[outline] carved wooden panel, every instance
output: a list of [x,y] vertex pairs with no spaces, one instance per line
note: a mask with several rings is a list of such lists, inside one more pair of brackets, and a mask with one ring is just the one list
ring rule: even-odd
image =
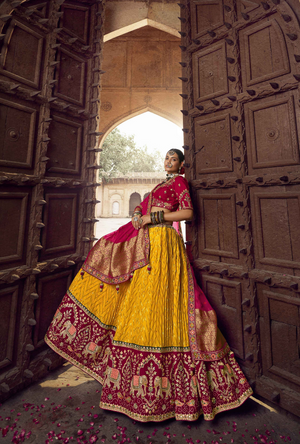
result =
[[58,54],[58,59],[59,65],[56,74],[57,82],[54,93],[56,96],[80,106],[84,106],[85,84],[86,62],[80,57],[64,49],[61,49]]
[[83,131],[83,124],[79,121],[73,119],[62,117],[56,114],[53,114],[49,133],[50,141],[48,146],[47,155],[50,159],[47,163],[47,173],[51,175],[58,174],[79,176],[81,171],[81,160],[80,162]]
[[254,239],[255,241],[257,261],[267,269],[267,265],[278,267],[280,272],[280,267],[300,268],[300,192],[297,185],[295,191],[291,186],[287,191],[277,188],[277,192],[268,189],[263,191],[256,189],[252,189],[253,208],[254,212],[253,217],[253,223],[256,229]]
[[299,165],[299,153],[298,130],[296,120],[299,114],[298,108],[296,111],[295,102],[299,100],[293,91],[272,96],[271,98],[258,100],[245,105],[245,109],[247,118],[246,124],[248,129],[249,143],[248,147],[251,154],[249,157],[249,163],[250,171],[256,169],[276,167],[283,167],[289,165]]
[[[224,334],[230,341],[239,341],[239,346],[234,346],[247,377],[254,382],[258,394],[299,416],[300,395],[299,332],[300,270],[300,189],[299,121],[300,5],[295,1],[292,8],[287,1],[262,2],[258,0],[224,0],[220,9],[221,1],[195,1],[181,4],[183,115],[184,144],[186,163],[186,176],[191,186],[195,212],[195,219],[187,224],[187,247],[198,275],[202,277],[208,297],[219,315],[218,321],[224,325]],[[239,329],[235,332],[235,316],[227,317],[231,310],[223,310],[226,297],[235,300],[235,286],[226,288],[229,296],[223,296],[222,284],[216,281],[234,282],[241,281],[243,296],[239,301],[242,306],[243,316],[239,315]],[[256,322],[260,316],[260,328]]]
[[237,4],[238,18],[241,19],[242,17],[241,13],[248,14],[252,12],[256,12],[257,8],[258,8],[261,6],[261,2],[258,0],[240,0]]
[[83,5],[75,4],[79,2],[65,2],[62,6],[61,10],[63,11],[63,14],[60,25],[64,28],[64,30],[73,36],[78,38],[82,43],[87,44],[88,42],[88,35],[89,27],[90,13],[89,8]]
[[68,287],[70,286],[73,275],[71,270],[64,271],[40,278],[38,282],[38,290],[39,298],[35,304],[35,313],[36,325],[33,331],[33,345],[37,348],[44,344],[44,337],[50,323]]
[[191,4],[191,12],[193,23],[193,38],[199,37],[207,31],[218,27],[223,24],[224,8],[222,0],[193,0]]
[[96,174],[98,158],[97,144],[99,107],[99,89],[101,69],[104,9],[101,1],[50,1],[28,0],[24,2],[0,2],[0,230],[0,308],[2,315],[0,330],[0,398],[1,402],[21,389],[31,381],[46,375],[49,366],[53,369],[62,363],[62,359],[43,343],[43,336],[61,299],[69,286],[72,276],[78,271],[94,240]]
[[212,117],[201,117],[195,119],[195,144],[197,148],[196,160],[197,164],[196,168],[197,176],[209,173],[227,172],[232,171],[232,149],[230,121],[229,114],[227,113],[223,113]]
[[238,258],[238,243],[237,234],[236,211],[236,203],[235,192],[227,192],[223,194],[211,193],[203,192],[198,194],[200,212],[199,216],[201,219],[199,243],[198,248],[202,255],[213,255],[219,257],[223,257]]
[[19,296],[19,286],[10,286],[0,289],[1,318],[0,329],[0,370],[15,363],[16,355],[16,340],[18,332],[18,316],[19,312],[18,308]]
[[229,90],[226,57],[226,46],[225,41],[222,41],[211,46],[211,47],[198,51],[193,54],[194,87],[194,98],[195,104],[202,101],[226,94]]
[[[0,60],[0,74],[4,74],[20,82],[22,82],[34,88],[39,88],[40,78],[41,59],[43,44],[43,36],[36,30],[34,30],[20,22],[13,20],[10,25],[9,31],[7,32]],[[26,57],[23,56],[26,52]]]
[[111,42],[105,42],[104,54],[109,54],[109,57],[105,56],[103,66],[103,70],[107,73],[103,78],[103,87],[125,87],[127,84],[127,41],[115,42]]
[[49,8],[49,2],[47,1],[38,1],[40,2],[36,2],[32,5],[28,2],[30,5],[31,6],[35,6],[37,16],[44,18],[48,16]]
[[202,276],[203,290],[209,299],[212,306],[216,311],[218,318],[218,325],[222,333],[226,331],[226,338],[230,346],[234,352],[239,358],[244,359],[243,329],[242,306],[242,290],[240,282],[232,281],[206,275]]
[[13,188],[7,188],[5,189],[0,189],[0,226],[2,227],[0,231],[0,269],[3,268],[24,264],[26,260],[26,240],[25,236],[27,228],[27,219],[29,212],[29,194],[28,190]]
[[290,71],[289,57],[285,40],[282,30],[276,20],[267,20],[262,23],[254,25],[241,31],[240,35],[241,43],[242,68],[243,76],[243,86],[246,87],[284,75]]
[[0,167],[6,167],[8,171],[22,171],[22,169],[28,170],[33,168],[33,161],[34,147],[37,119],[37,111],[34,106],[26,105],[15,99],[13,101],[0,97]]
[[259,284],[257,289],[259,297],[259,310],[262,345],[262,350],[263,374],[292,388],[296,385],[300,388],[300,364],[299,341],[300,309],[300,298],[290,292],[284,291],[277,289],[269,289],[265,286]]
[[76,192],[72,193],[53,190],[46,192],[45,198],[46,202],[44,218],[45,229],[43,231],[42,241],[43,249],[41,255],[41,261],[47,257],[60,256],[66,254],[74,253],[76,250],[76,231],[77,221],[76,216],[78,208],[78,195]]

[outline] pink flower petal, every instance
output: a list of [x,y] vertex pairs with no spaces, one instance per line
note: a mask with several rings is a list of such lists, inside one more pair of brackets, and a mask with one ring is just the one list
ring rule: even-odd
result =
[[82,430],[78,430],[77,435],[81,436],[83,433],[83,431]]

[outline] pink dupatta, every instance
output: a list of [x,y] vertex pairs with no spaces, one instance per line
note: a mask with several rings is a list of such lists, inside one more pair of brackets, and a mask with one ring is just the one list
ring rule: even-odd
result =
[[[142,229],[136,230],[130,221],[119,229],[101,238],[90,251],[82,269],[102,281],[108,284],[118,284],[129,280],[135,270],[143,267],[149,263],[150,242],[149,239],[148,227],[146,226]],[[229,349],[228,345],[218,328],[216,315],[203,292],[196,282],[194,271],[186,254],[189,284],[189,307],[188,311],[189,325],[189,335],[192,354],[194,361],[212,361],[221,359],[228,353]],[[149,214],[152,206],[152,194],[155,188],[148,197],[139,205],[142,210],[142,215]],[[179,223],[173,223],[173,226],[180,236]]]

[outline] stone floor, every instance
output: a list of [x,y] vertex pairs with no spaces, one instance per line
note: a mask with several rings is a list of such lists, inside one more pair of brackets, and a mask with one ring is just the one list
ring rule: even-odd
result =
[[129,222],[131,218],[100,218],[98,222],[95,225],[95,235],[98,239],[99,238],[107,234],[116,230],[121,226]]
[[88,444],[92,443],[121,444],[129,443],[150,444],[180,444],[184,443],[197,444],[251,444],[300,443],[300,422],[285,414],[282,414],[260,402],[250,399],[237,409],[221,413],[211,422],[204,421],[202,417],[191,423],[181,421],[169,420],[159,423],[139,423],[121,414],[102,410],[98,407],[101,390],[100,384],[67,362],[60,368],[51,373],[47,377],[24,390],[20,392],[0,406],[0,442],[4,444],[25,442],[26,443],[47,444],[51,442]]

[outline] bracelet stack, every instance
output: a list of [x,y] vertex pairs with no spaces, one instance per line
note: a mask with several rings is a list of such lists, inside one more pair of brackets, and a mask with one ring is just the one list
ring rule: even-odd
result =
[[135,211],[132,215],[132,217],[140,215],[138,216],[142,216],[142,213],[139,211]]
[[158,224],[162,224],[164,221],[164,212],[162,211],[158,211],[156,212],[152,212],[150,213],[151,223],[154,225]]

